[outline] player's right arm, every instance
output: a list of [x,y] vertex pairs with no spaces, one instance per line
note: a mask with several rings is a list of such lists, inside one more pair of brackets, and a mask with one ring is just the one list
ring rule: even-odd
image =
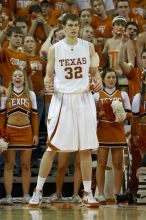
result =
[[54,76],[55,68],[55,49],[53,45],[49,48],[48,52],[48,56],[46,70],[46,74],[44,80],[45,87],[47,91],[50,91],[52,88]]

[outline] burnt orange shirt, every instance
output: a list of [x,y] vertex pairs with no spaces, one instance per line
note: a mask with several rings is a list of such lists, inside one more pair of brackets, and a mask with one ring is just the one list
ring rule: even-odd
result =
[[129,96],[131,102],[135,94],[139,93],[141,89],[141,81],[142,71],[138,68],[131,67],[131,70],[129,74],[127,75],[126,76],[128,80],[129,92]]
[[[45,41],[47,37],[46,35],[42,24],[38,24],[36,28],[34,33],[34,37],[37,43],[42,44],[43,44],[44,40]],[[55,10],[53,13],[53,9],[50,14],[46,17],[44,17],[44,18],[48,25],[48,27],[51,26],[53,26],[57,24],[57,16]],[[37,14],[35,14],[35,18],[33,13],[32,15],[31,13],[28,18],[29,18],[29,29],[31,25],[31,21],[34,19],[36,19]]]
[[2,16],[7,19],[10,20],[12,20],[12,13],[10,9],[4,6],[2,8]]
[[12,72],[17,68],[21,68],[25,70],[27,74],[30,74],[30,69],[28,63],[28,61],[26,55],[22,52],[17,52],[12,50],[7,47],[6,46],[3,50],[1,57],[0,67],[1,71],[2,78],[3,84],[3,86],[8,87],[9,82],[11,77]]
[[102,36],[106,38],[110,38],[112,35],[112,24],[113,16],[108,16],[108,18],[104,19],[102,19],[97,16],[94,16],[93,14],[92,19],[92,25],[95,31],[95,37]]
[[38,55],[32,56],[28,56],[27,54],[27,57],[31,71],[31,78],[33,86],[33,89],[36,94],[39,94],[42,89],[44,88],[43,77],[43,67],[40,57]]
[[131,12],[134,14],[138,14],[142,15],[143,8],[146,8],[146,1],[144,0],[141,2],[137,2],[134,0],[129,0]]
[[25,10],[28,6],[29,5],[30,5],[32,1],[30,0],[15,0],[11,1],[13,0],[8,0],[7,3],[8,6],[10,10],[12,10],[14,12],[15,16],[18,15],[24,15],[24,16],[27,14],[19,13],[19,12],[21,9],[25,11]]

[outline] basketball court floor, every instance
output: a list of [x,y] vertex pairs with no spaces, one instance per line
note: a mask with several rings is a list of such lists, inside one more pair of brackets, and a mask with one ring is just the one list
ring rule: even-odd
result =
[[93,208],[89,208],[85,206],[75,204],[67,203],[58,203],[50,204],[44,203],[38,206],[34,206],[34,207],[27,205],[22,205],[22,204],[18,202],[19,203],[15,203],[11,206],[5,205],[0,204],[0,220],[145,220],[146,218],[146,205],[137,205],[139,206],[133,205],[121,204],[117,205],[113,204],[102,205],[98,207]]

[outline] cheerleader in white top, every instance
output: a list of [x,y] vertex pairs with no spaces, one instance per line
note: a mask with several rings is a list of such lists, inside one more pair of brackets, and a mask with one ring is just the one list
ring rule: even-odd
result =
[[25,73],[20,69],[16,69],[12,74],[12,78],[8,90],[8,96],[2,96],[1,99],[0,122],[1,120],[0,127],[2,129],[6,129],[9,137],[8,149],[5,151],[3,153],[5,161],[4,182],[6,193],[6,197],[4,202],[10,204],[12,203],[12,199],[11,195],[12,191],[13,175],[13,167],[14,169],[16,151],[19,150],[21,163],[22,175],[23,201],[23,203],[29,203],[29,192],[31,172],[30,169],[30,165],[32,149],[38,145],[38,115],[37,110],[36,97],[34,92],[29,90],[27,81],[27,77]]
[[118,81],[116,73],[113,69],[107,69],[103,72],[102,76],[104,87],[103,91],[94,94],[97,110],[98,125],[97,126],[97,134],[99,142],[98,156],[97,179],[97,183],[99,192],[98,201],[101,202],[106,202],[106,199],[104,195],[105,171],[107,163],[109,150],[111,149],[112,159],[114,171],[114,176],[115,194],[119,194],[121,190],[122,182],[123,170],[122,166],[123,160],[123,147],[126,146],[126,140],[124,128],[124,121],[131,111],[131,107],[129,98],[127,93],[123,91],[118,90]]

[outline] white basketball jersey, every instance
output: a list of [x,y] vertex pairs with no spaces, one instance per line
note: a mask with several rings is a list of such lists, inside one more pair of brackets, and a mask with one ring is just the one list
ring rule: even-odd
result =
[[73,46],[66,44],[63,39],[55,44],[54,43],[55,51],[55,72],[54,85],[54,89],[56,92],[65,93],[79,93],[90,90],[89,89],[89,75],[90,57],[89,44],[86,40],[78,39],[78,43]]

